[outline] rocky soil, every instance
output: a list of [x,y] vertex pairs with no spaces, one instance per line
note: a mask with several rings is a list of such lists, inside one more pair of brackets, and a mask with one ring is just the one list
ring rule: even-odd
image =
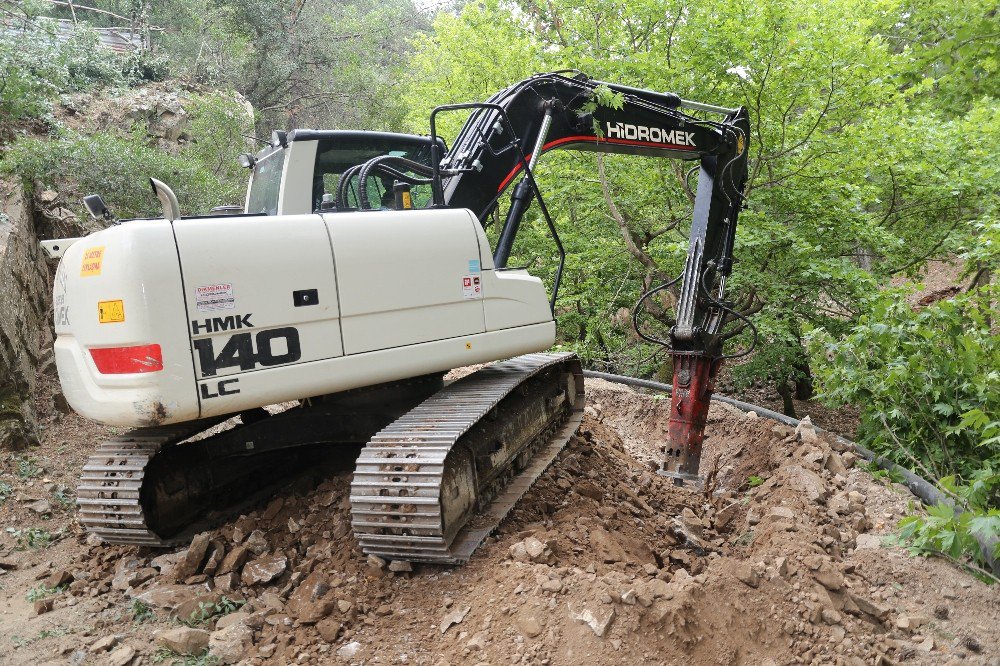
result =
[[413,565],[363,557],[351,533],[348,514],[349,474],[300,479],[267,503],[172,552],[102,545],[81,532],[73,517],[73,480],[95,440],[112,432],[71,415],[48,417],[41,449],[3,456],[0,514],[5,529],[0,544],[0,663],[145,664],[155,663],[294,664],[349,663],[476,664],[792,664],[1000,664],[1000,594],[946,561],[918,559],[884,541],[914,499],[904,487],[872,478],[852,452],[831,445],[809,427],[793,430],[719,404],[713,407],[702,471],[708,480],[704,491],[675,486],[653,472],[657,448],[664,439],[669,401],[597,380],[588,380],[588,414],[577,436],[501,527],[464,568]]

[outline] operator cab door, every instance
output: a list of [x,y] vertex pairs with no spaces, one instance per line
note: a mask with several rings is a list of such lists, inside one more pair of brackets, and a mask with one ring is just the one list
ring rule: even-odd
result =
[[289,366],[298,366],[308,373],[308,362],[343,356],[334,264],[327,229],[319,215],[299,215],[189,219],[182,219],[173,224],[180,258],[189,331],[202,417],[242,409],[244,400],[257,405],[285,399],[294,387],[284,385],[300,375],[274,371]]
[[324,214],[324,219],[330,231],[336,261],[344,350],[349,355],[483,333],[485,325],[480,268],[480,240],[476,230],[478,223],[469,211],[462,209],[380,211]]

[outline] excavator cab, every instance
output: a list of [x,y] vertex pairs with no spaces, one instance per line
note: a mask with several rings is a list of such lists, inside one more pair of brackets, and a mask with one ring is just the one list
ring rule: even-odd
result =
[[[324,199],[328,202],[335,196],[343,174],[350,169],[382,156],[398,157],[429,167],[431,163],[431,141],[429,137],[397,133],[335,130],[323,131],[306,129],[276,134],[272,144],[244,162],[252,171],[245,208],[247,213],[270,215],[302,214],[324,210]],[[368,196],[382,208],[392,208],[394,178],[382,173],[373,173],[366,178],[364,184]],[[345,206],[358,209],[361,184],[358,175],[353,175],[345,185]],[[431,200],[430,185],[417,185],[411,191],[414,208],[424,208]],[[439,139],[443,151],[445,142]]]

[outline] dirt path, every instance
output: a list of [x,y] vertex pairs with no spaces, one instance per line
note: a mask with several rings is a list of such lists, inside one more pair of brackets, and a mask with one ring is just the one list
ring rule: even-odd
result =
[[[801,433],[720,405],[713,406],[702,472],[714,475],[714,496],[674,486],[653,472],[657,445],[664,440],[668,402],[598,380],[588,380],[588,413],[580,432],[499,530],[462,569],[416,566],[412,572],[360,555],[351,536],[348,515],[349,474],[342,474],[314,483],[301,482],[246,516],[196,538],[191,547],[174,553],[95,544],[80,533],[66,497],[93,441],[108,431],[70,415],[49,424],[42,448],[25,458],[3,460],[3,481],[11,486],[0,512],[6,531],[0,544],[0,663],[171,664],[165,641],[179,651],[210,643],[216,663],[609,664],[963,663],[1000,665],[1000,594],[944,561],[916,559],[882,541],[913,499],[904,488],[873,479],[848,451],[835,451],[809,429]],[[60,590],[40,601],[42,585]],[[171,617],[189,618],[190,629]]]

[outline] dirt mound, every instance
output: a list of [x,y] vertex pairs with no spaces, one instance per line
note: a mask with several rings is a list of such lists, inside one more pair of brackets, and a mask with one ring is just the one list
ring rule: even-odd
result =
[[[341,474],[316,482],[305,478],[263,506],[218,529],[199,535],[188,548],[171,553],[93,544],[71,524],[69,513],[55,515],[69,535],[48,549],[3,553],[0,566],[14,569],[0,578],[9,608],[0,618],[0,662],[33,663],[47,659],[77,663],[149,662],[159,645],[198,651],[206,646],[224,663],[489,663],[589,664],[650,662],[671,664],[790,663],[996,663],[1000,653],[995,627],[1000,607],[995,591],[944,562],[915,559],[881,541],[912,499],[902,487],[882,485],[856,466],[853,452],[836,450],[808,427],[799,432],[721,405],[712,407],[702,472],[708,480],[705,490],[676,486],[654,472],[656,453],[664,440],[669,401],[588,379],[588,414],[577,436],[467,566],[456,569],[385,562],[359,553],[349,527],[349,474]],[[38,616],[24,595],[40,581],[60,590]],[[30,520],[21,503],[9,501],[0,511]]]

